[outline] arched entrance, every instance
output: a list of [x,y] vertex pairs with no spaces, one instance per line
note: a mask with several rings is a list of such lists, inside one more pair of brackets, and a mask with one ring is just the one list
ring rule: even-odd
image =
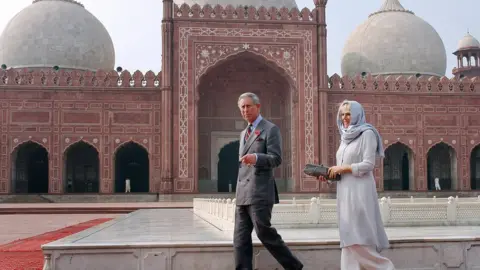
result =
[[388,191],[389,190],[393,191],[398,190],[408,190],[414,186],[413,161],[413,154],[411,150],[405,145],[401,143],[397,142],[388,147],[385,152],[385,157],[383,161],[384,190]]
[[432,147],[428,152],[427,157],[427,167],[428,189],[431,190],[436,190],[434,178],[438,178],[441,190],[455,190],[457,181],[457,170],[456,165],[457,161],[456,158],[455,151],[452,147],[445,143],[441,142]]
[[235,192],[238,174],[239,167],[238,156],[240,144],[239,140],[228,143],[228,144],[223,147],[218,155],[219,160],[217,168],[218,182],[217,181],[218,188],[218,192]]
[[[289,81],[280,73],[276,67],[269,63],[262,57],[249,52],[244,52],[231,57],[212,68],[201,78],[198,87],[197,125],[198,135],[198,168],[209,168],[209,179],[199,180],[199,192],[223,191],[230,180],[226,179],[214,179],[221,176],[217,167],[209,166],[215,159],[224,143],[214,140],[226,140],[220,134],[228,134],[229,138],[228,142],[239,139],[240,134],[247,126],[240,114],[237,104],[239,96],[245,92],[254,92],[259,96],[261,103],[261,113],[263,117],[276,124],[282,132],[283,144],[283,163],[274,173],[279,192],[286,191],[293,187],[291,164],[291,116],[292,112],[291,103],[291,89]],[[225,161],[219,160],[223,164],[235,159],[238,167],[238,152],[233,151],[234,145],[227,151],[220,154]],[[221,148],[216,149],[220,144]]]
[[13,193],[48,193],[49,177],[49,163],[48,152],[44,147],[37,143],[29,141],[18,146],[12,154],[12,169],[11,173],[12,189]]
[[477,145],[472,151],[470,157],[470,165],[471,185],[471,190],[480,189],[480,145]]
[[130,192],[140,193],[141,192],[149,192],[149,156],[147,151],[145,148],[134,142],[129,142],[119,147],[115,154],[115,191],[120,193],[125,192],[125,180],[130,178]]
[[96,148],[85,142],[81,141],[71,145],[65,152],[65,189],[67,193],[92,193],[99,192],[99,154]]

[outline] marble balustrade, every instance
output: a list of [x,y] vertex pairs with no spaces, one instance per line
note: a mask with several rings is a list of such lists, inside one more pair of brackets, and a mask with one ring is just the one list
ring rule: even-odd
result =
[[[393,199],[384,197],[378,200],[383,222],[386,227],[411,226],[475,226],[480,225],[480,196],[471,198],[460,198],[456,197],[442,198],[421,198]],[[336,200],[332,199],[322,199],[314,197],[309,200],[294,200],[284,201],[274,206],[272,217],[273,226],[284,228],[337,227]],[[195,198],[193,202],[194,213],[208,222],[222,230],[233,230],[235,211],[235,199],[215,199]]]

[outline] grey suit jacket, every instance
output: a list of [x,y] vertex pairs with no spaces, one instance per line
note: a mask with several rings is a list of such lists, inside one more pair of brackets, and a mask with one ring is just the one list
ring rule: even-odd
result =
[[246,142],[244,141],[246,130],[242,131],[240,137],[239,157],[249,154],[255,153],[257,157],[256,165],[250,167],[242,163],[239,164],[239,169],[236,190],[236,205],[269,204],[274,204],[279,203],[278,193],[273,173],[273,169],[279,166],[282,161],[282,139],[280,129],[274,124],[262,118],[256,128],[251,134]]

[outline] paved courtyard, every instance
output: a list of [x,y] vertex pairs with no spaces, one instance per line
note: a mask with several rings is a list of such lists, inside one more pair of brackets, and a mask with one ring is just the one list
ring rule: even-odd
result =
[[37,215],[39,214],[20,214],[18,215],[0,215],[0,245],[8,243],[12,241],[29,237],[56,230],[94,219],[103,218],[114,218],[120,216],[122,216],[118,214],[45,214]]

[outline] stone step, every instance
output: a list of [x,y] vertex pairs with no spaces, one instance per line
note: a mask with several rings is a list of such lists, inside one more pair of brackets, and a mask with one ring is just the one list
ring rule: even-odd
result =
[[42,195],[38,194],[17,194],[19,195],[8,196],[10,197],[2,201],[2,203],[49,203],[53,203],[54,201]]

